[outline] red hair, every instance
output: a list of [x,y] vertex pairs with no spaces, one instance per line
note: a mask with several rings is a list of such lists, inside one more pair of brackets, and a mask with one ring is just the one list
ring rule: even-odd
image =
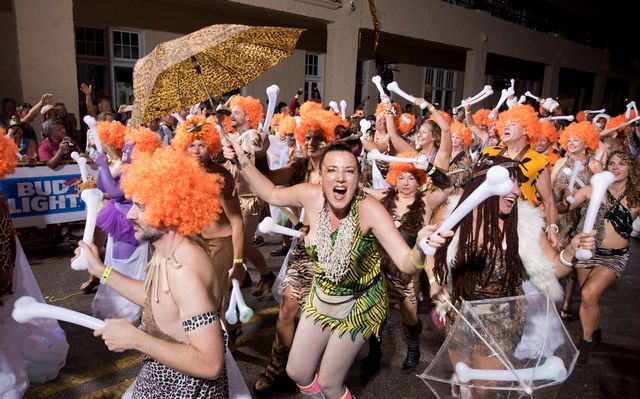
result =
[[588,149],[592,151],[595,151],[598,145],[599,139],[599,134],[593,124],[587,121],[581,122],[574,122],[568,125],[562,132],[559,140],[561,145],[564,150],[568,151],[568,141],[570,137],[577,137],[584,142]]
[[398,120],[399,122],[398,131],[401,135],[405,135],[409,133],[415,127],[416,121],[416,120],[415,116],[409,113],[403,113]]
[[209,123],[204,116],[193,116],[186,120],[176,128],[176,133],[171,145],[175,147],[179,152],[186,153],[188,147],[194,140],[202,140],[212,155],[217,154],[221,148],[221,142],[220,135],[213,124]]
[[628,121],[625,116],[626,115],[622,114],[611,118],[607,121],[606,126],[607,129],[611,128],[615,128],[627,122]]
[[[452,120],[452,118],[449,114],[444,111],[440,110],[437,110],[438,113],[446,120],[448,124],[451,124]],[[427,120],[431,120],[435,122],[435,117],[432,113]]]
[[489,127],[494,121],[495,120],[489,118],[489,114],[491,113],[491,110],[482,108],[475,112],[472,116],[473,120],[476,125],[481,125],[487,127]]
[[558,141],[559,137],[559,133],[552,122],[550,121],[545,120],[540,122],[541,124],[541,129],[543,136],[544,136],[548,139],[550,143],[555,143]]
[[504,132],[504,125],[510,120],[514,120],[523,127],[527,135],[529,144],[533,144],[537,143],[542,134],[543,135],[538,116],[534,109],[529,105],[516,104],[511,108],[500,113],[498,119],[496,127],[502,139]]
[[0,128],[0,178],[2,178],[6,175],[13,173],[18,162],[17,154],[19,150],[17,146],[14,141],[10,139],[5,136],[5,130],[2,128]]
[[473,135],[470,129],[464,124],[457,121],[451,122],[450,129],[451,135],[459,135],[463,142],[463,147],[468,147],[472,143],[473,139]]
[[157,228],[165,228],[172,229],[185,236],[198,233],[205,227],[217,219],[221,210],[220,191],[223,184],[222,179],[219,175],[208,173],[201,167],[197,161],[183,153],[177,151],[172,147],[157,149],[153,154],[141,153],[135,161],[127,167],[121,181],[121,186],[127,198],[133,198],[144,207],[144,223]]
[[125,142],[125,136],[127,128],[121,123],[116,121],[109,122],[105,121],[98,121],[96,125],[96,129],[100,138],[101,142],[108,145],[112,148],[118,150],[122,150],[124,146]]
[[[421,186],[425,184],[427,175],[425,171],[420,169],[416,168],[414,164],[391,162],[389,165],[389,169],[386,177],[386,181],[393,186],[397,186],[399,176],[405,173],[411,173],[415,177],[418,182],[418,185]],[[397,154],[398,157],[413,158],[416,154],[409,152],[403,152]]]
[[250,96],[245,96],[235,95],[230,98],[230,108],[232,109],[237,106],[244,111],[246,115],[249,119],[249,126],[253,129],[257,129],[260,122],[261,122],[264,115],[263,106],[259,100]]

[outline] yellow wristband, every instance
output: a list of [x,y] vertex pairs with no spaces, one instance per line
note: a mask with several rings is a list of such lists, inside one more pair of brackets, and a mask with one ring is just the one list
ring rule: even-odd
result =
[[233,264],[243,264],[243,259],[241,258],[234,258],[233,260]]
[[413,256],[413,252],[414,248],[413,247],[408,255],[410,261],[416,270],[420,270],[424,269],[424,264],[419,264],[414,261]]
[[109,277],[112,270],[112,267],[110,266],[106,266],[101,278],[100,281],[101,284],[105,284]]

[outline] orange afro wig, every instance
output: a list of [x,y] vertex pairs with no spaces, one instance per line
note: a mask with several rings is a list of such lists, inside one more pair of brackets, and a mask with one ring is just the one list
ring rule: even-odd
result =
[[175,147],[180,153],[186,153],[188,146],[195,140],[202,140],[212,155],[217,154],[221,149],[221,142],[220,135],[213,124],[209,123],[204,116],[193,116],[186,120],[176,128],[176,133],[171,145]]
[[474,123],[479,126],[481,125],[485,127],[489,127],[494,121],[494,120],[489,118],[489,114],[491,113],[491,110],[483,108],[475,112],[472,116]]
[[323,109],[322,104],[312,101],[306,101],[300,106],[299,113],[300,116],[303,117],[310,113],[314,111],[319,111]]
[[580,111],[576,114],[575,118],[577,122],[581,122],[586,120],[586,115],[584,111]]
[[0,127],[0,178],[2,178],[6,175],[13,173],[18,162],[16,154],[19,150],[14,141],[10,139],[5,136],[5,130]]
[[515,120],[520,125],[524,128],[528,138],[528,143],[533,144],[537,143],[542,134],[540,123],[538,116],[534,109],[529,105],[516,104],[512,108],[502,112],[499,115],[496,127],[501,137],[504,135],[504,127],[507,122],[511,120]]
[[225,133],[231,133],[235,130],[232,125],[231,117],[223,113],[219,113],[216,115],[211,115],[207,117],[207,121],[215,126],[220,122]]
[[[437,110],[438,113],[446,120],[448,124],[451,124],[452,120],[452,118],[449,114],[444,111],[440,110]],[[429,116],[428,120],[431,120],[435,122],[435,117],[433,114]]]
[[562,132],[559,140],[562,147],[565,151],[568,151],[568,142],[570,137],[577,137],[584,142],[588,149],[592,151],[595,151],[598,145],[599,139],[599,134],[593,124],[584,120],[583,122],[574,122],[568,125]]
[[126,169],[121,182],[121,186],[127,198],[132,198],[137,202],[144,206],[144,218],[143,222],[156,228],[165,228],[174,230],[185,236],[195,234],[214,221],[218,219],[221,209],[220,192],[223,183],[219,175],[207,173],[196,160],[182,153],[177,152],[173,147],[157,149],[153,154],[143,153]]
[[[391,162],[389,165],[389,169],[386,177],[386,181],[393,186],[397,186],[398,182],[398,177],[405,173],[411,173],[415,177],[418,182],[418,185],[421,186],[425,184],[427,175],[425,171],[420,169],[416,168],[414,164]],[[416,154],[409,152],[403,152],[396,155],[399,157],[412,158]]]
[[262,120],[264,115],[263,106],[259,100],[250,96],[246,96],[234,95],[230,100],[230,108],[233,109],[236,105],[243,110],[249,119],[249,126],[253,129],[257,129],[259,124]]
[[468,147],[472,143],[473,139],[473,135],[470,129],[464,124],[457,121],[451,122],[450,129],[451,135],[457,135],[461,138],[463,143],[463,147]]
[[415,126],[416,122],[415,116],[409,113],[403,113],[398,120],[399,122],[398,131],[401,135],[405,135],[412,131]]
[[135,151],[150,153],[154,151],[162,145],[162,142],[159,136],[143,126],[139,129],[127,129],[125,136],[125,140],[134,144],[135,146]]
[[543,135],[548,139],[550,143],[555,143],[558,141],[559,137],[559,133],[552,122],[545,120],[540,122],[541,124],[541,130]]
[[279,124],[279,134],[281,137],[294,134],[295,130],[296,130],[297,124],[295,117],[290,116],[288,115],[284,115]]
[[103,121],[98,121],[96,127],[101,142],[108,145],[112,148],[118,150],[122,150],[124,146],[125,142],[125,136],[127,128],[121,123],[116,121],[109,122]]
[[[606,126],[607,129],[611,128],[615,128],[627,122],[627,120],[624,114],[622,114],[611,118],[607,121]],[[633,109],[632,112],[633,114]]]
[[272,118],[271,122],[270,123],[270,128],[274,130],[275,132],[275,126],[278,125],[278,128],[281,121],[285,116],[285,114],[281,113],[275,113]]
[[307,133],[310,130],[314,132],[319,132],[323,137],[325,142],[328,143],[335,141],[335,128],[340,124],[346,127],[347,121],[342,121],[339,115],[337,115],[332,111],[317,110],[308,113],[301,118],[301,125],[294,130],[295,139],[303,147]]
[[[402,114],[402,110],[400,106],[396,103],[392,103],[392,108],[394,109],[395,113],[394,120],[394,124],[397,130],[401,129],[400,128],[400,118]],[[376,119],[384,112],[386,108],[385,107],[383,103],[378,103],[377,107],[376,108],[375,115]]]

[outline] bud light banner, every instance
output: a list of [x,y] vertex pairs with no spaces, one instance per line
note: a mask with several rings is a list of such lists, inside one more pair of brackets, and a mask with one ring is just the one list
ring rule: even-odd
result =
[[26,167],[17,167],[15,173],[0,180],[0,190],[7,201],[12,219],[15,227],[25,227],[84,220],[86,219],[85,205],[77,191],[77,182],[80,182],[80,173],[78,164],[68,164],[54,170],[46,166]]

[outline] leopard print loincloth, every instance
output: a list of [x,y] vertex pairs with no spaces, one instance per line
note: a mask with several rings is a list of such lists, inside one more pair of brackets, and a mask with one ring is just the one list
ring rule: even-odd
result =
[[[210,399],[220,399],[229,397],[229,391],[226,367],[225,365],[219,378],[215,380],[204,379],[190,376],[172,369],[143,354],[142,368],[137,379],[135,388],[132,398],[137,399],[187,398]],[[208,312],[182,321],[183,329],[188,332],[217,321],[219,317],[216,312]],[[224,339],[226,343],[226,332]]]

